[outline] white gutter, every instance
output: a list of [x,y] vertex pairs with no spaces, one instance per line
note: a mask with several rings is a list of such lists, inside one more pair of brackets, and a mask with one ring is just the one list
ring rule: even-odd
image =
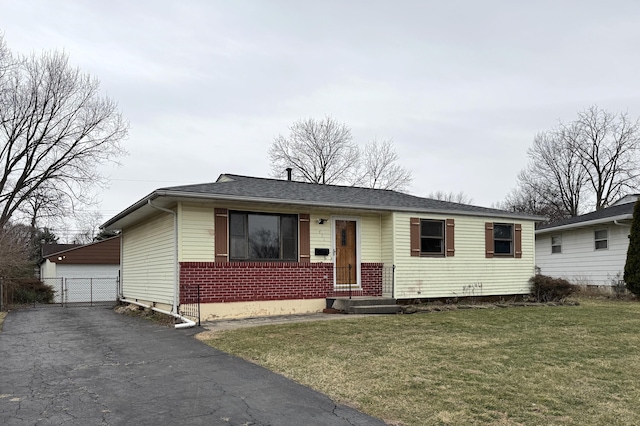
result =
[[178,315],[178,305],[177,301],[178,297],[178,285],[179,281],[178,268],[178,219],[177,212],[172,210],[157,206],[153,204],[151,199],[148,200],[148,205],[155,209],[169,213],[174,216],[174,288],[173,301],[172,312],[174,312],[169,315]]
[[122,298],[120,298],[120,302],[128,303],[143,307],[164,314],[168,315],[181,320],[184,323],[179,324],[175,324],[175,328],[178,329],[194,327],[196,324],[195,322],[189,319],[174,313],[135,301],[130,300]]
[[624,220],[632,219],[633,215],[629,214],[622,215],[613,217],[609,217],[587,221],[574,223],[552,227],[540,229],[535,231],[535,235],[559,231],[563,230],[582,227],[586,227],[611,222],[620,225],[617,221]]

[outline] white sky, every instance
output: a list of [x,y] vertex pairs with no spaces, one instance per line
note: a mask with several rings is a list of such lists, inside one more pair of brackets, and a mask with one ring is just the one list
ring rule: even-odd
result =
[[158,187],[214,181],[222,172],[268,177],[270,169],[267,152],[272,140],[300,118],[332,116],[350,126],[357,142],[363,144],[375,137],[394,140],[401,164],[412,171],[414,179],[410,192],[421,197],[438,190],[466,193],[479,206],[502,200],[514,185],[517,174],[527,163],[526,152],[536,132],[550,130],[559,120],[572,121],[577,112],[595,104],[612,112],[626,111],[634,118],[640,116],[640,1],[418,1],[240,1],[130,1],[0,0],[0,28],[10,49],[23,53],[54,49],[66,50],[72,63],[101,80],[103,92],[117,101],[131,126],[122,167],[105,169],[113,180],[110,188],[100,194],[104,221]]

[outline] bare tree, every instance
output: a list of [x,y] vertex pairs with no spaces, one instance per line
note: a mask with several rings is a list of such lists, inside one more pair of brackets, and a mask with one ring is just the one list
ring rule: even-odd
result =
[[595,198],[595,208],[600,209],[606,207],[621,196],[638,186],[638,179],[640,175],[638,153],[640,138],[639,120],[632,121],[626,113],[614,114],[593,106],[578,114],[578,119],[574,124],[579,130],[575,138],[570,141],[570,148],[575,151],[587,176],[587,181]]
[[75,217],[75,222],[78,229],[72,238],[73,243],[82,244],[87,244],[93,242],[98,234],[100,225],[103,221],[102,215],[96,211],[89,211],[87,212],[79,212]]
[[284,177],[286,168],[292,167],[294,178],[308,182],[323,184],[342,184],[363,186],[373,188],[397,190],[405,190],[411,181],[411,173],[396,163],[398,158],[391,140],[379,142],[375,140],[367,144],[362,150],[354,143],[351,131],[344,123],[340,123],[327,115],[323,120],[307,119],[299,120],[293,124],[287,137],[280,135],[275,138],[269,150],[269,155],[272,166],[272,177]]
[[462,191],[457,193],[451,192],[440,191],[430,192],[427,197],[432,199],[463,204],[470,204],[473,202],[472,198],[467,195]]
[[11,278],[30,277],[33,273],[33,264],[30,258],[30,231],[29,227],[22,225],[8,225],[0,229],[0,278]]
[[317,120],[310,118],[297,121],[289,128],[290,132],[287,137],[280,135],[275,138],[269,150],[269,155],[272,166],[272,174],[277,177],[282,177],[286,168],[291,167],[295,176],[304,181],[323,184],[345,183],[353,178],[354,169],[358,162],[359,151],[353,140],[350,129],[344,124],[339,122],[327,115],[323,120]]
[[505,201],[505,205],[515,208],[526,208],[528,213],[543,214],[554,220],[578,215],[590,210],[604,208],[636,187],[640,176],[638,152],[640,140],[639,121],[632,122],[626,114],[615,115],[593,106],[578,114],[578,119],[567,124],[561,123],[555,129],[535,135],[533,146],[528,150],[529,164],[518,176],[518,186]]
[[412,175],[410,171],[398,164],[398,157],[392,140],[388,139],[380,142],[374,139],[373,141],[367,143],[360,157],[360,168],[359,177],[354,184],[371,188],[404,191],[410,184],[412,180]]
[[530,188],[518,187],[510,192],[502,202],[495,203],[491,206],[498,209],[541,216],[547,219],[541,222],[551,222],[569,217],[566,211],[558,207],[562,203],[544,201],[539,198],[536,194],[532,193]]
[[[39,56],[17,57],[9,53],[4,56],[0,55],[0,70],[6,70],[0,77],[0,229],[7,225],[14,214],[30,210],[27,204],[31,202],[33,207],[41,200],[47,200],[47,206],[64,199],[76,204],[83,204],[92,202],[91,190],[96,185],[100,186],[106,183],[98,171],[98,165],[106,163],[117,163],[118,158],[125,153],[120,143],[127,134],[129,126],[123,119],[114,100],[99,95],[99,81],[70,66],[66,53],[46,52]],[[0,47],[4,44],[0,38]]]
[[554,211],[554,217],[561,216],[565,217],[576,216],[581,213],[581,201],[584,191],[587,175],[576,152],[572,147],[572,141],[576,139],[580,132],[579,126],[569,125],[549,132],[539,133],[534,139],[533,146],[527,151],[530,159],[528,167],[521,172],[518,177],[518,183],[523,192],[537,199],[539,204],[547,206],[545,210]]

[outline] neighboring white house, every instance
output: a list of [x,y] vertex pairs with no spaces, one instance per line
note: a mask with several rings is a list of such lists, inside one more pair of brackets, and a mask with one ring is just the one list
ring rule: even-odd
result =
[[[43,255],[40,265],[40,279],[45,283],[53,287],[55,292],[54,303],[100,302],[116,300],[118,279],[120,267],[120,237],[118,236],[84,245],[43,245],[42,250]],[[63,248],[55,252],[55,247]]]
[[622,280],[629,240],[630,229],[635,201],[640,196],[636,194],[622,198],[610,207],[579,216],[570,218],[539,227],[535,233],[536,247],[535,251],[536,265],[542,275],[564,278],[575,284],[585,285],[610,286]]

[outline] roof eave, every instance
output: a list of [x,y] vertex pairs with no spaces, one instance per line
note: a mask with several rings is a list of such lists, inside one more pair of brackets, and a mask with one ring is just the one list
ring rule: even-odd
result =
[[541,216],[516,214],[508,212],[491,212],[456,210],[454,209],[429,209],[414,207],[406,207],[371,205],[357,205],[338,203],[330,203],[301,200],[288,200],[260,197],[230,195],[218,194],[210,194],[167,190],[156,190],[132,205],[104,223],[100,228],[107,229],[122,229],[114,225],[132,213],[147,205],[149,200],[153,200],[162,197],[171,197],[189,199],[198,199],[232,201],[264,203],[270,204],[279,203],[285,203],[293,205],[313,206],[323,208],[336,208],[375,211],[396,211],[437,214],[449,214],[467,216],[493,217],[535,221],[542,221],[547,219]]
[[633,214],[623,214],[625,215],[620,215],[586,221],[579,222],[540,229],[536,230],[535,233],[536,235],[541,234],[552,232],[556,232],[564,230],[577,228],[586,227],[622,220],[629,220],[633,218]]

